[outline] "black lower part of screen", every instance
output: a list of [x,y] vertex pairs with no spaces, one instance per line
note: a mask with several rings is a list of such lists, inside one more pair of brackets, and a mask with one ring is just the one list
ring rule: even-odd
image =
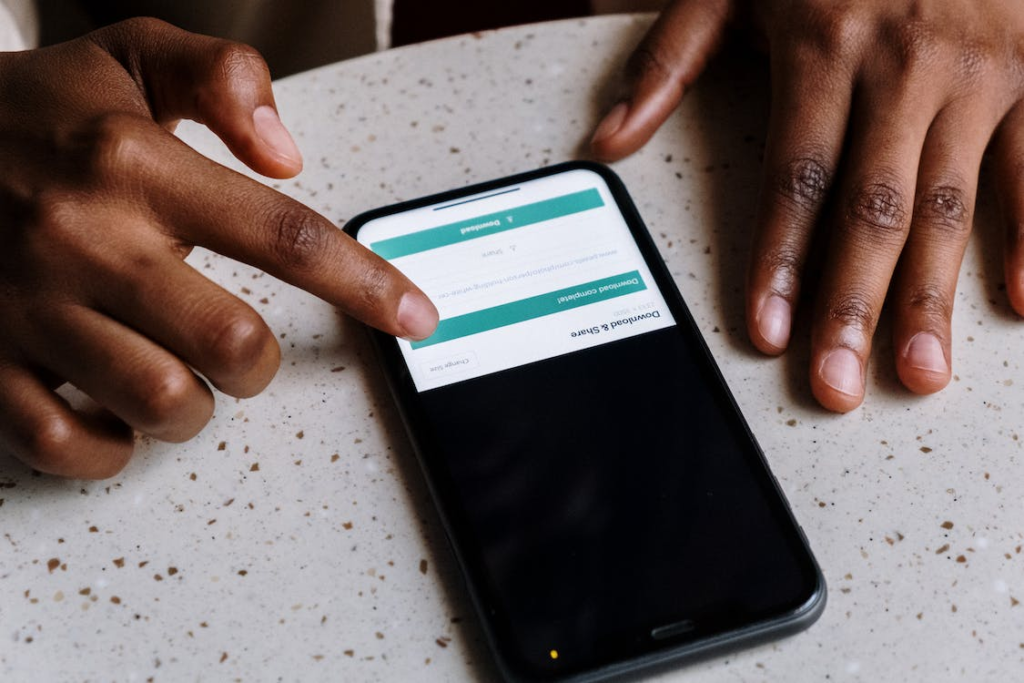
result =
[[816,588],[813,563],[738,416],[696,342],[674,327],[431,391],[420,395],[430,430],[427,458],[442,498],[455,502],[446,509],[476,583],[484,611],[493,615],[492,627],[507,666],[532,679],[560,676],[718,634],[789,612],[807,601]]

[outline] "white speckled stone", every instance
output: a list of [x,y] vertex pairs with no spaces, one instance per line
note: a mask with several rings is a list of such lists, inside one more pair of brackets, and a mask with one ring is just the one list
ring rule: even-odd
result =
[[[114,480],[91,484],[34,476],[12,461],[0,461],[0,678],[5,681],[164,680],[490,680],[495,677],[425,487],[361,330],[327,305],[254,270],[203,252],[191,262],[259,310],[282,339],[283,369],[264,396],[242,402],[220,396],[215,420],[186,446],[141,441],[137,458]],[[1011,312],[1002,291],[998,228],[990,197],[982,198],[978,232],[962,267],[954,328],[955,379],[941,395],[914,398],[895,379],[888,324],[882,323],[864,407],[842,418],[817,409],[807,388],[808,334],[802,324],[786,357],[772,360],[755,354],[744,337],[741,292],[767,115],[767,87],[764,66],[742,60],[713,67],[676,115],[642,152],[617,164],[809,537],[830,586],[829,608],[810,631],[777,643],[662,675],[666,681],[1010,681],[1024,672],[1024,467],[1021,451],[1024,328]],[[381,53],[286,79],[276,86],[279,106],[306,157],[306,171],[279,188],[340,223],[364,209],[575,157],[612,94],[612,77],[650,18],[615,17],[517,28]],[[181,135],[197,149],[237,168],[210,134],[191,125]]]

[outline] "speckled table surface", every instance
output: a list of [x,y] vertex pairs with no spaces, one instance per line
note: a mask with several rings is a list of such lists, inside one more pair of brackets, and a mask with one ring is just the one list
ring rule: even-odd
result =
[[[283,368],[265,395],[242,402],[220,396],[215,419],[196,440],[180,446],[141,441],[138,455],[121,475],[98,484],[37,477],[10,461],[0,460],[0,676],[4,681],[85,680],[490,680],[495,677],[439,523],[361,328],[325,304],[259,273],[208,253],[196,253],[193,264],[252,304],[281,337]],[[880,331],[865,406],[842,418],[817,409],[806,386],[807,330],[800,326],[790,353],[776,361],[757,356],[742,329],[742,285],[767,109],[764,65],[741,59],[716,65],[677,114],[642,152],[617,164],[816,552],[830,587],[830,601],[822,620],[801,635],[661,676],[686,681],[900,681],[1019,680],[1024,664],[1024,461],[1019,433],[1024,432],[1024,325],[1013,316],[1002,292],[997,221],[986,196],[960,279],[954,328],[955,379],[943,393],[924,399],[910,396],[896,381],[885,323]],[[286,79],[276,86],[280,108],[307,160],[303,175],[279,187],[338,222],[375,206],[573,158],[609,100],[611,79],[651,18],[613,17],[518,28],[386,52]],[[215,138],[191,125],[181,135],[200,151],[237,168]]]

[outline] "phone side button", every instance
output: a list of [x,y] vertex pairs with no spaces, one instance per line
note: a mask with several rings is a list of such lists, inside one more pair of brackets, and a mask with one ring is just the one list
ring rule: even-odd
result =
[[656,640],[663,640],[677,636],[690,631],[694,629],[696,625],[692,620],[683,620],[674,623],[654,628],[650,633],[651,637]]

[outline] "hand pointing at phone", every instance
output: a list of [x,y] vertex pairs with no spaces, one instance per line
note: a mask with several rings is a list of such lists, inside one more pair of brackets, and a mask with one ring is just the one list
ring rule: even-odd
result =
[[[179,118],[205,123],[249,168],[273,178],[291,177],[301,171],[301,155],[277,115],[266,65],[251,47],[180,31],[159,21],[141,19],[117,24],[71,42],[40,50],[0,55],[0,447],[41,471],[82,478],[111,477],[131,456],[134,430],[171,442],[192,438],[212,416],[214,398],[206,382],[235,397],[252,396],[265,388],[278,368],[280,352],[273,334],[255,311],[181,261],[197,244],[253,265],[314,294],[373,326],[402,337],[423,338],[437,326],[437,310],[409,280],[305,206],[199,155],[170,134]],[[99,415],[74,412],[52,389],[68,380],[103,406]]]
[[917,394],[939,391],[950,381],[953,355],[950,327],[957,277],[971,228],[981,159],[991,144],[997,184],[1007,221],[1006,278],[1009,301],[1024,316],[1024,54],[1024,11],[1019,0],[865,0],[843,3],[814,0],[772,0],[754,3],[731,0],[677,0],[668,6],[629,61],[629,95],[611,108],[593,135],[592,148],[599,159],[616,160],[640,148],[668,117],[733,25],[746,25],[766,44],[771,64],[772,110],[747,288],[747,326],[752,343],[765,354],[780,354],[787,348],[812,234],[827,229],[829,241],[825,272],[812,315],[811,389],[820,404],[841,413],[859,406],[864,396],[864,380],[874,331],[886,297],[893,308],[896,364],[901,381]]

